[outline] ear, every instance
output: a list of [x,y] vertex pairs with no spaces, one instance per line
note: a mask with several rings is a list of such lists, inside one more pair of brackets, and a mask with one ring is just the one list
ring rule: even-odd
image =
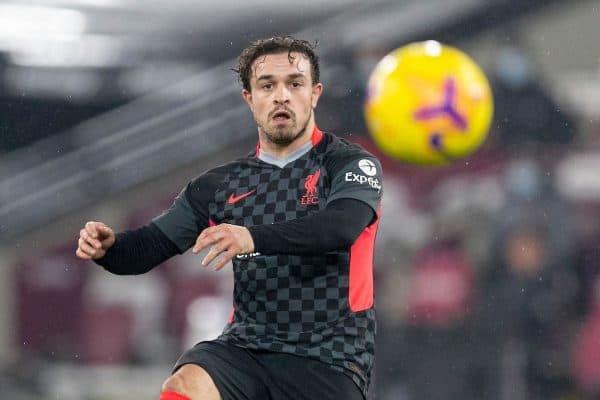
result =
[[253,108],[253,97],[251,92],[245,89],[243,89],[242,92],[242,96],[245,102],[246,102],[252,111]]
[[323,90],[323,86],[322,83],[318,83],[314,85],[313,85],[312,89],[311,98],[311,104],[313,109],[316,108],[319,99],[321,95]]

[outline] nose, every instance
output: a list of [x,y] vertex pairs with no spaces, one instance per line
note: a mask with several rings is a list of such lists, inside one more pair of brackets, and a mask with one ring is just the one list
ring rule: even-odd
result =
[[275,92],[274,101],[277,104],[285,104],[289,103],[290,99],[290,92],[286,86],[284,85],[279,85]]

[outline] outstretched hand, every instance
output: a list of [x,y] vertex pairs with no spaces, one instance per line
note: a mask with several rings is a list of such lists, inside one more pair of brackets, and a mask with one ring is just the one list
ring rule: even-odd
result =
[[102,222],[90,221],[86,223],[84,228],[80,230],[80,236],[78,242],[78,247],[75,254],[80,258],[85,260],[98,259],[103,257],[108,249],[115,243],[115,235],[113,230]]
[[195,255],[210,245],[213,245],[202,261],[202,266],[208,266],[217,256],[222,256],[214,266],[214,270],[219,270],[228,262],[234,258],[237,254],[247,254],[254,251],[254,243],[251,234],[247,228],[240,226],[228,224],[220,224],[203,230],[198,237],[192,251]]

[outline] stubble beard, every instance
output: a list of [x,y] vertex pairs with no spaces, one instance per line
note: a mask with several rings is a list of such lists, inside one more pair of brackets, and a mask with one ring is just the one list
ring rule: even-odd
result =
[[308,125],[310,120],[310,115],[300,129],[297,129],[297,125],[295,119],[291,126],[273,127],[267,127],[263,124],[257,123],[260,129],[263,133],[266,139],[271,143],[279,147],[286,147],[295,141],[304,134]]

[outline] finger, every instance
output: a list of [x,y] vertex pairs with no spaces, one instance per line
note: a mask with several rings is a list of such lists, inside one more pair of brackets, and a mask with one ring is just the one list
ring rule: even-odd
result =
[[87,254],[93,257],[96,253],[96,249],[94,248],[86,242],[81,238],[79,240],[79,249],[86,254]]
[[219,244],[215,244],[210,250],[207,254],[202,261],[202,265],[205,266],[209,265],[221,252],[222,251],[218,245]]
[[98,237],[97,225],[99,225],[96,222],[90,221],[85,224],[85,229],[91,237],[96,238]]
[[105,225],[106,224],[98,223],[96,226],[97,231],[106,235],[108,235],[112,234],[112,229]]
[[86,242],[93,247],[98,249],[102,246],[100,241],[96,239],[91,237],[89,233],[84,229],[83,228],[80,232],[80,237]]
[[206,233],[203,231],[198,237],[194,246],[192,250],[193,253],[197,253],[201,251],[208,246],[217,242],[222,238],[222,235],[218,234],[218,232],[210,232]]
[[199,238],[204,238],[211,235],[216,233],[220,231],[220,226],[218,225],[214,226],[213,226],[206,228],[200,233]]
[[207,239],[208,238],[205,238],[201,239],[197,239],[196,243],[191,251],[195,254],[197,254],[210,245],[214,243],[213,240]]
[[198,238],[202,239],[209,235],[215,231],[214,227],[210,227],[203,230],[198,237]]
[[80,258],[86,260],[90,260],[93,258],[87,254],[86,254],[78,248],[75,253]]
[[229,250],[227,252],[223,253],[222,257],[220,258],[213,268],[216,271],[221,269],[222,268],[230,261],[235,257],[236,253],[235,251]]
[[95,252],[95,249],[87,242],[84,239],[80,238],[79,237],[78,243],[78,247],[83,251],[86,253],[90,254],[93,252]]

